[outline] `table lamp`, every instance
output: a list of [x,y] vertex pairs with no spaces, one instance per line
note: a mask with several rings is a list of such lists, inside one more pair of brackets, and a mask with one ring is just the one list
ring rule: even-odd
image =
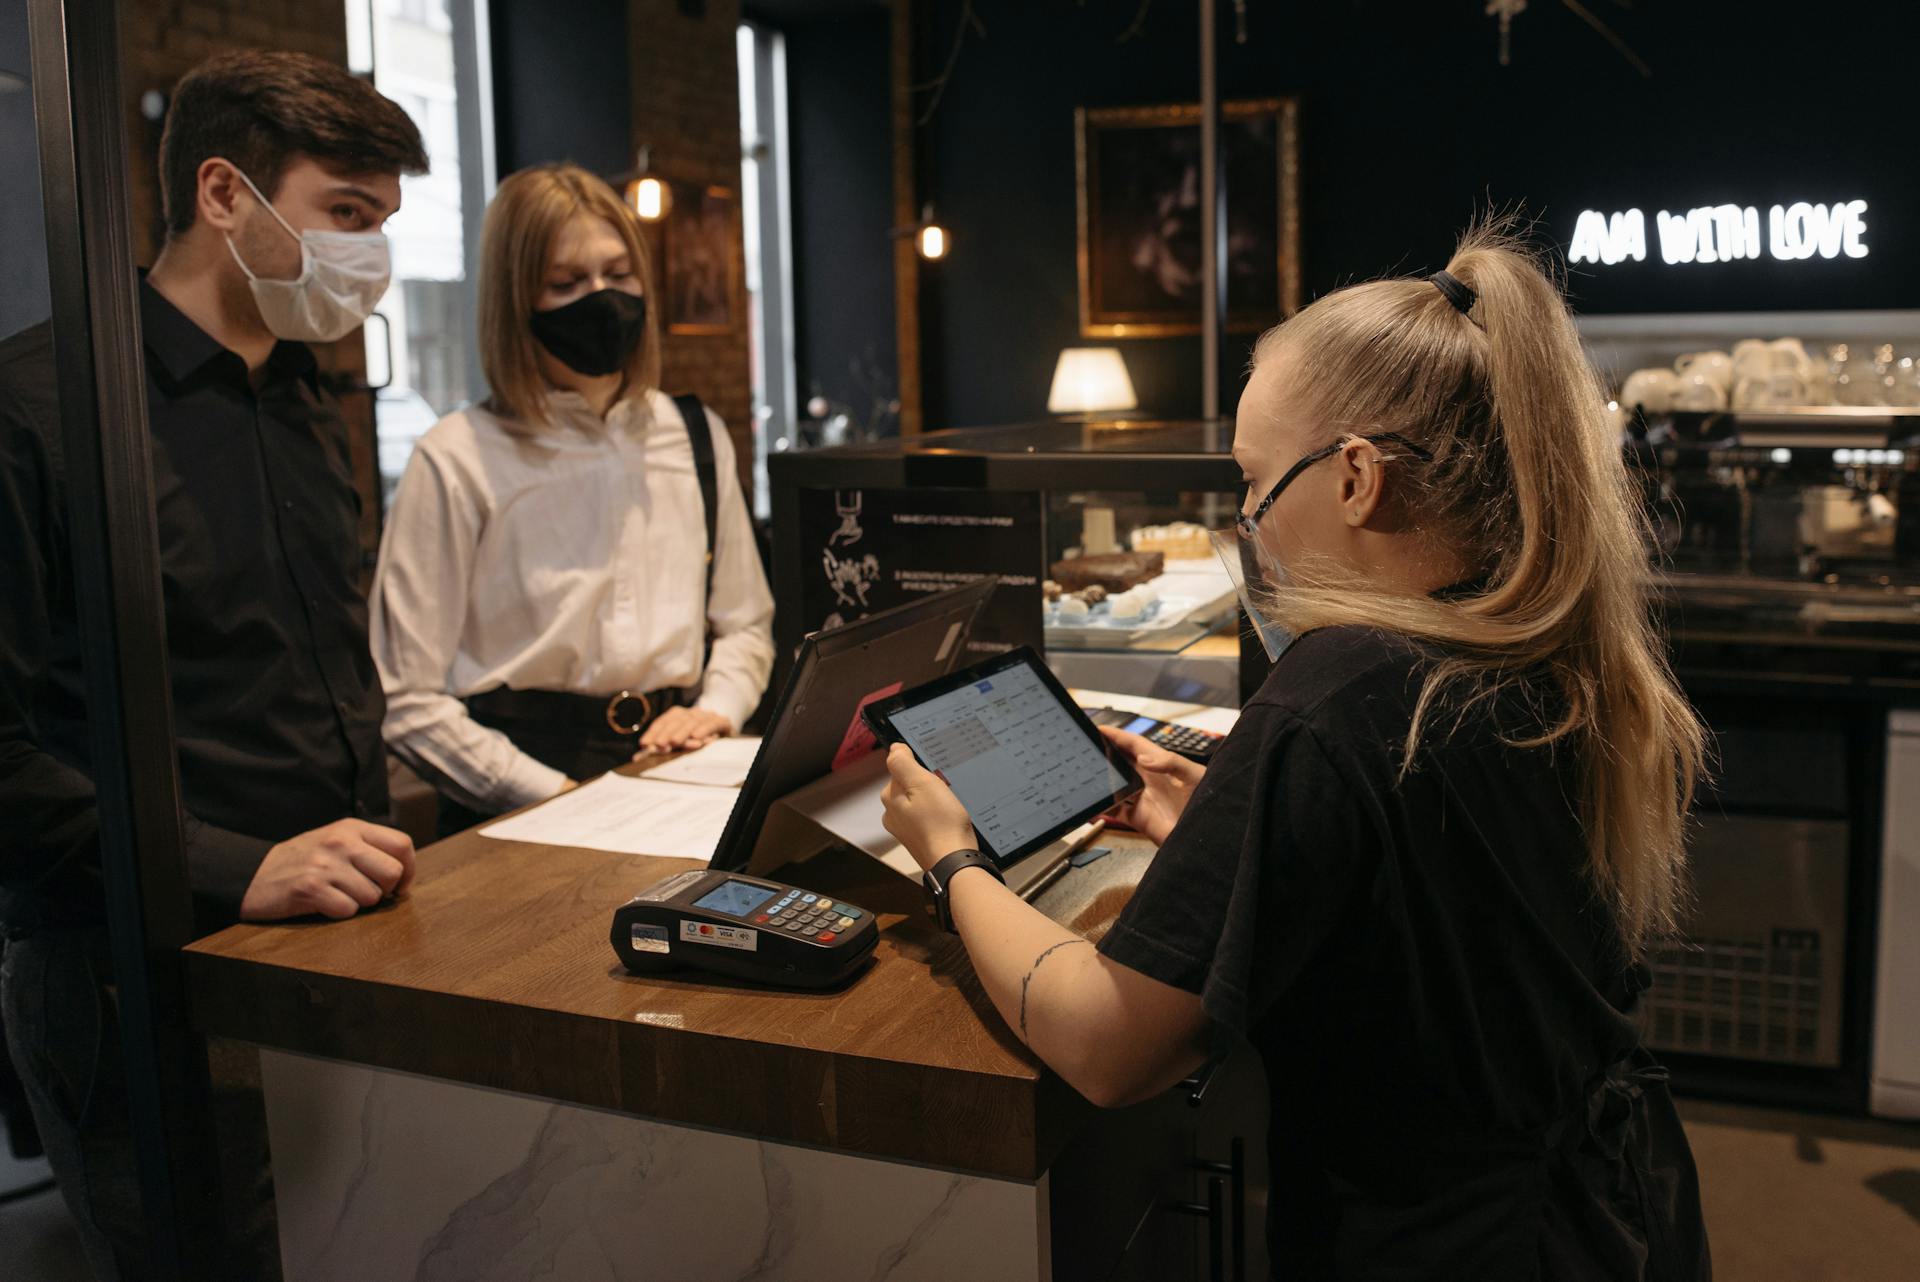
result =
[[1060,353],[1047,402],[1047,412],[1057,414],[1087,414],[1136,409],[1138,401],[1120,351],[1113,347],[1067,347]]

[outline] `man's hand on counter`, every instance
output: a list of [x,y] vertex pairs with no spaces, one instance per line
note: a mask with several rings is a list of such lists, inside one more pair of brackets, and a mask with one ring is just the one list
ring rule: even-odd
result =
[[1206,767],[1156,745],[1141,736],[1109,726],[1099,726],[1101,732],[1115,749],[1129,758],[1143,781],[1143,790],[1113,810],[1109,817],[1147,837],[1156,844],[1164,843],[1204,773]]
[[641,736],[635,761],[653,753],[696,749],[735,733],[735,727],[727,717],[704,709],[685,707],[674,707],[663,712],[649,724]]
[[414,876],[414,848],[411,839],[402,831],[356,819],[343,819],[276,844],[268,851],[241,901],[240,916],[243,921],[265,922],[315,913],[341,920],[380,903],[383,898],[404,892]]

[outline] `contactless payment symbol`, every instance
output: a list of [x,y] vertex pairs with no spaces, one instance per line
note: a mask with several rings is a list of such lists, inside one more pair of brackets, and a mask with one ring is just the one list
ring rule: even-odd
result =
[[750,928],[700,922],[683,919],[679,922],[681,940],[746,951],[757,951],[758,931]]

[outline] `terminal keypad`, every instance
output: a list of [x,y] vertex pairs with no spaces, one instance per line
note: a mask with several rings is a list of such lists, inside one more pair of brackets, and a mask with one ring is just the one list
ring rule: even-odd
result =
[[852,929],[865,914],[863,909],[816,894],[791,890],[754,917],[755,923],[770,929],[778,929],[788,934],[829,945],[835,943],[842,932]]

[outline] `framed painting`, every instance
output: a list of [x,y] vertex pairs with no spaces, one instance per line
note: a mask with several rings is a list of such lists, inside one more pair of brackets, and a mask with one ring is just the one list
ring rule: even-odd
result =
[[[1146,107],[1083,108],[1076,111],[1079,240],[1078,257],[1081,332],[1085,337],[1142,337],[1199,333],[1202,309],[1200,108],[1195,104]],[[1278,98],[1223,103],[1221,129],[1225,182],[1228,328],[1239,331],[1264,329],[1300,307],[1298,99]]]
[[738,207],[733,189],[721,185],[673,183],[673,199],[661,232],[667,330],[674,335],[720,335],[734,332],[735,280],[739,256]]

